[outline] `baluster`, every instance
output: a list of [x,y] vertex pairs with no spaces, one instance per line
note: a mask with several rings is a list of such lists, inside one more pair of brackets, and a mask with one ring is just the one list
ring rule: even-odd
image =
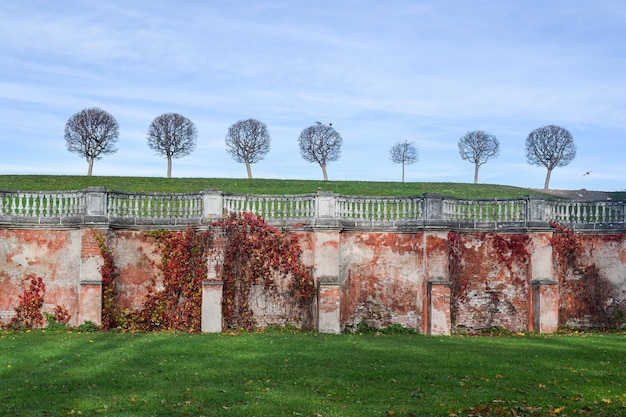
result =
[[24,196],[23,194],[19,194],[18,197],[18,203],[17,210],[17,214],[20,215],[22,214],[23,206],[22,199],[23,201]]
[[50,215],[50,199],[51,197],[49,193],[45,193],[43,194],[42,195],[42,205],[41,210],[43,218],[44,217],[49,217]]
[[153,196],[147,196],[146,201],[146,213],[149,218],[153,218],[156,217],[152,210],[153,198]]

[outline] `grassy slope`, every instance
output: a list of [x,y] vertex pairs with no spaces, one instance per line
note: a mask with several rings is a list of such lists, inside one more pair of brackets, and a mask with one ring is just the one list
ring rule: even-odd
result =
[[[0,415],[32,416],[91,415],[143,416],[160,415],[229,416],[447,416],[451,415],[524,416],[624,415],[626,408],[626,364],[623,349],[625,335],[482,337],[429,337],[414,335],[326,335],[313,333],[287,334],[281,333],[228,335],[224,334],[200,335],[153,333],[144,334],[36,332],[29,333],[0,333]],[[481,411],[469,414],[474,407]]]
[[45,191],[78,190],[93,186],[101,186],[114,191],[137,192],[195,192],[207,189],[215,189],[230,193],[249,194],[306,194],[321,191],[331,191],[342,195],[379,196],[406,196],[433,193],[462,198],[509,198],[522,197],[536,192],[523,188],[499,185],[482,184],[413,182],[408,183],[392,182],[338,181],[259,179],[199,178],[120,177],[108,176],[104,177],[36,175],[0,175],[0,190]]

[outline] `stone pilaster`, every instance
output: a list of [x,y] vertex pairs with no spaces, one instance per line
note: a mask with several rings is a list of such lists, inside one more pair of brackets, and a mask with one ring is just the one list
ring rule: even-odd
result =
[[447,281],[429,281],[427,290],[428,294],[428,322],[427,331],[429,335],[451,335],[451,304],[450,300],[451,294],[451,282]]

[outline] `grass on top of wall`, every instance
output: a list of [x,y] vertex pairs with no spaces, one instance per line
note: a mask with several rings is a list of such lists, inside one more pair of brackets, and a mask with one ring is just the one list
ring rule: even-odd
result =
[[626,414],[626,357],[624,353],[625,334],[579,335],[528,335],[497,337],[432,337],[417,335],[329,335],[314,333],[287,333],[276,331],[265,333],[226,334],[120,333],[81,333],[61,332],[0,333],[0,414],[28,416],[96,415],[137,416],[171,415],[208,416],[507,416],[568,416],[589,415],[620,416]]
[[447,196],[462,198],[516,198],[538,193],[530,189],[501,185],[485,184],[415,182],[328,181],[314,180],[247,179],[243,178],[175,178],[147,177],[82,176],[38,175],[0,175],[0,190],[48,191],[80,190],[93,186],[100,186],[112,191],[135,192],[160,192],[175,193],[196,192],[208,189],[214,189],[229,193],[246,194],[306,194],[327,191],[343,195],[364,196],[413,196],[428,193],[437,193]]

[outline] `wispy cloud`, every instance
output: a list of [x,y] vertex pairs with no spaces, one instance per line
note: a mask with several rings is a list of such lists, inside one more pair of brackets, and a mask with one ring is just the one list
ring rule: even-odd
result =
[[[481,180],[523,186],[542,186],[545,170],[527,165],[523,148],[526,135],[534,128],[554,122],[571,130],[579,149],[577,160],[552,174],[553,188],[581,188],[622,189],[626,178],[620,156],[626,151],[626,84],[622,81],[626,68],[626,6],[619,0],[600,0],[592,3],[524,2],[408,1],[293,2],[284,0],[242,3],[221,1],[207,3],[183,0],[176,1],[43,2],[0,3],[0,143],[5,157],[0,162],[0,173],[27,172],[80,174],[86,172],[86,162],[66,151],[62,133],[65,120],[84,107],[99,106],[112,113],[120,124],[119,152],[96,162],[94,169],[100,175],[165,175],[165,162],[146,147],[145,133],[154,116],[174,110],[191,118],[199,126],[199,145],[192,155],[174,162],[174,176],[245,176],[245,168],[231,160],[224,150],[224,135],[230,123],[252,116],[267,123],[272,135],[272,152],[252,169],[254,174],[284,178],[321,178],[320,168],[301,160],[296,142],[300,131],[317,120],[333,123],[345,139],[342,159],[329,165],[330,179],[398,180],[398,167],[389,161],[388,150],[398,139],[413,139],[421,150],[420,161],[407,171],[409,181],[472,181],[472,166],[459,158],[456,142],[467,130],[488,130],[501,140],[501,156],[481,167]],[[592,169],[594,174],[583,179],[574,173]]]

